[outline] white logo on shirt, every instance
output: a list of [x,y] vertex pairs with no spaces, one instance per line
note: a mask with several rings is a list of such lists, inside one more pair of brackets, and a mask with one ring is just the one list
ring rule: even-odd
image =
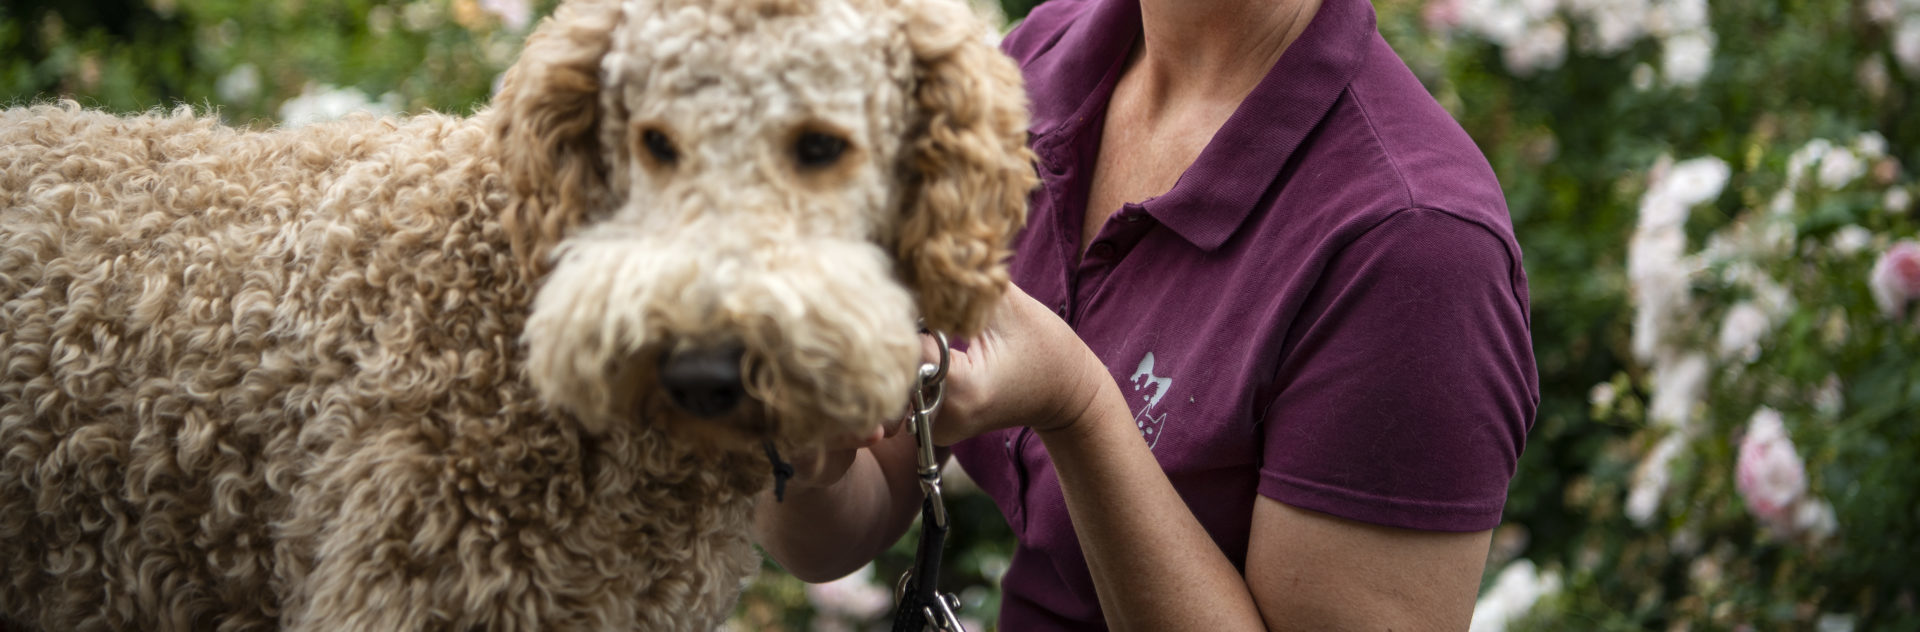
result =
[[1163,433],[1166,419],[1165,413],[1156,416],[1152,414],[1154,408],[1172,386],[1173,379],[1154,375],[1155,356],[1149,351],[1130,378],[1133,385],[1133,390],[1141,404],[1135,415],[1136,426],[1152,451]]

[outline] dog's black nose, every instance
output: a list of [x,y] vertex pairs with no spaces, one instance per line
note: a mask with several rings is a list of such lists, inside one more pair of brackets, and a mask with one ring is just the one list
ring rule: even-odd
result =
[[676,405],[693,415],[709,418],[720,417],[732,411],[746,395],[741,373],[743,351],[738,346],[728,345],[723,347],[684,349],[662,356],[659,377],[661,386]]

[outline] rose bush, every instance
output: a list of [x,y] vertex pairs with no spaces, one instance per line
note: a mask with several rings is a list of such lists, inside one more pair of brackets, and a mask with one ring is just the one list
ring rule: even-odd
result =
[[1513,595],[1540,594],[1529,615],[1476,619],[1480,629],[1916,629],[1920,574],[1908,568],[1920,557],[1920,476],[1907,464],[1920,457],[1920,323],[1912,303],[1920,270],[1912,202],[1920,127],[1912,113],[1920,84],[1920,2],[1709,2],[1702,0],[1433,0],[1382,5],[1383,31],[1488,152],[1505,185],[1532,279],[1535,338],[1544,387],[1542,412],[1512,489],[1489,577],[1501,577],[1505,559],[1561,586],[1556,591],[1506,591],[1491,582],[1481,604],[1516,613]]

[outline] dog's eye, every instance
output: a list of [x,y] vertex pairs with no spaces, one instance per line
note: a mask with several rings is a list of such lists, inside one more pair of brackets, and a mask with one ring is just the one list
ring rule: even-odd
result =
[[794,146],[795,158],[802,167],[815,168],[830,166],[838,160],[847,148],[847,141],[837,136],[818,132],[804,132],[798,138]]
[[671,141],[664,133],[657,129],[646,129],[642,134],[642,141],[645,147],[655,160],[664,165],[674,165],[677,161],[678,153]]

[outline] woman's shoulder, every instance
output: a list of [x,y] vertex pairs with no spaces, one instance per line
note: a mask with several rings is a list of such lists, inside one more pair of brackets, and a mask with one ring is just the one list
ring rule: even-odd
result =
[[1378,153],[1390,170],[1379,175],[1405,198],[1388,211],[1398,212],[1400,206],[1441,210],[1471,222],[1485,224],[1499,232],[1511,233],[1511,223],[1498,177],[1478,145],[1383,40],[1375,36],[1367,62],[1350,83],[1342,103],[1354,125],[1353,134],[1364,138],[1362,144]]

